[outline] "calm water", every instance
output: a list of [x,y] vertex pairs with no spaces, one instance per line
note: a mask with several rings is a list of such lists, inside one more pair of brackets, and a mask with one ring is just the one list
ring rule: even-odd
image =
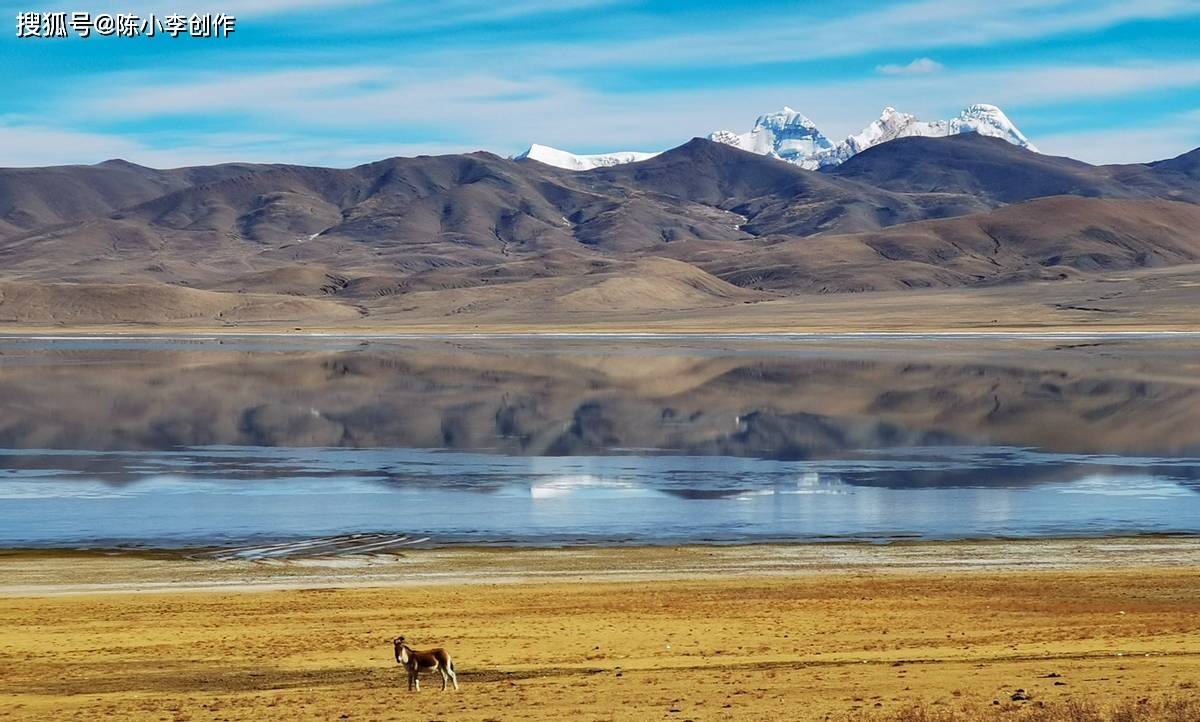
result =
[[1200,532],[1200,341],[1191,338],[917,339],[809,339],[506,339],[348,340],[336,339],[0,339],[0,546],[238,546],[353,534],[379,534],[359,546],[371,550],[399,534],[422,544],[630,542],[1006,537]]

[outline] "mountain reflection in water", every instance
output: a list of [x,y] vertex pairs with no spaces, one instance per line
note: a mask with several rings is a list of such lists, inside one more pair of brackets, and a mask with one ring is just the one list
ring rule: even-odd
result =
[[[0,543],[61,543],[100,539],[163,543],[395,529],[396,511],[419,509],[428,520],[444,505],[446,525],[412,531],[468,540],[575,539],[801,538],[866,534],[971,536],[992,534],[1197,531],[1200,506],[1200,342],[1189,340],[751,340],[614,341],[443,339],[364,342],[250,338],[179,342],[151,339],[44,341],[0,339],[0,519],[11,524]],[[102,515],[156,515],[130,537]],[[212,517],[188,521],[169,505],[185,501]],[[480,516],[465,525],[448,521],[462,505],[479,507]],[[23,515],[56,516],[41,533]],[[894,513],[866,512],[867,501],[892,505]],[[556,508],[553,524],[532,511]],[[930,514],[960,518],[933,523]]]

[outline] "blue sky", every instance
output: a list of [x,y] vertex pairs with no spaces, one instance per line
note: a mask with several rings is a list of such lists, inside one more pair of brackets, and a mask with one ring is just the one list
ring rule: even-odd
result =
[[[348,166],[390,156],[486,149],[507,156],[535,141],[579,152],[664,149],[717,129],[748,130],[757,115],[788,105],[805,113],[834,141],[863,128],[887,104],[928,119],[949,117],[975,101],[999,104],[1042,151],[1097,162],[1135,162],[1171,157],[1200,145],[1200,3],[1196,0],[922,0],[902,2],[751,2],[695,0],[451,0],[403,3],[366,0],[137,0],[111,5],[84,0],[48,5],[0,0],[7,26],[0,43],[0,166],[90,163],[117,156],[159,167],[237,160]],[[230,13],[238,16],[237,32],[225,39],[155,38],[17,39],[17,12],[53,10],[148,14]]]

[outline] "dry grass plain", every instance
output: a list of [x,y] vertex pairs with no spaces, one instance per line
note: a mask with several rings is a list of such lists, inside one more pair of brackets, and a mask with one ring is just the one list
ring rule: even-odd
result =
[[[202,576],[186,562],[66,556],[49,565],[72,569],[75,583],[91,578],[103,593],[61,593],[52,586],[0,596],[0,718],[13,719],[267,720],[294,719],[408,720],[840,720],[869,719],[929,722],[960,720],[1183,720],[1200,694],[1200,577],[1184,552],[1168,566],[1089,565],[1086,569],[1002,566],[1003,571],[977,571],[927,558],[923,567],[882,570],[866,565],[729,574],[720,568],[657,581],[636,577],[608,579],[597,573],[603,552],[574,571],[531,562],[512,580],[462,582],[472,563],[480,571],[535,552],[493,553],[448,565],[448,578],[420,577],[395,586],[352,586],[353,577],[288,577],[291,588],[260,590],[250,568],[236,566],[209,589],[195,586]],[[407,693],[388,640],[402,632],[418,646],[446,645],[455,656],[463,689],[442,694],[431,678],[419,694]],[[30,559],[18,556],[0,564],[16,578],[30,579]],[[192,591],[138,592],[154,578]],[[637,560],[639,552],[623,551],[615,559]],[[1020,688],[1031,700],[1011,701]],[[133,586],[115,584],[124,572]],[[703,553],[684,550],[685,562]]]
[[[623,284],[578,289],[568,283],[543,279],[486,286],[415,292],[358,305],[323,298],[219,292],[182,300],[176,296],[188,290],[174,287],[110,287],[64,284],[29,291],[34,287],[0,283],[0,333],[329,333],[358,335],[412,333],[704,333],[869,332],[1194,332],[1200,329],[1194,310],[1200,300],[1200,263],[1132,271],[1103,276],[961,288],[798,295],[755,301],[723,295],[703,302],[666,296],[678,286],[693,288],[675,277],[644,273]],[[585,292],[582,303],[566,303],[566,297]]]

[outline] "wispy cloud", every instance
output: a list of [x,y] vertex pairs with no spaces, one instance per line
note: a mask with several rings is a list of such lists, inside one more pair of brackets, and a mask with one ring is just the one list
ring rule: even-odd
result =
[[474,23],[496,22],[545,15],[552,15],[575,12],[619,4],[625,0],[509,0],[503,3],[492,0],[443,0],[435,3],[408,2],[392,4],[388,9],[373,17],[377,20],[384,20],[390,24],[401,23],[408,28],[420,27],[424,28],[453,26]]
[[114,135],[50,127],[42,125],[0,122],[0,166],[31,166],[92,163],[111,158],[138,156],[144,148],[129,139]]
[[[255,73],[228,79],[219,74],[202,75],[189,82],[173,82],[169,72],[120,74],[96,83],[96,91],[81,88],[53,114],[64,121],[169,119],[189,114],[233,118],[248,132],[278,127],[299,131],[386,129],[393,136],[435,122],[444,140],[512,152],[533,141],[592,151],[613,144],[653,150],[722,128],[743,128],[756,113],[787,104],[802,110],[833,138],[857,131],[886,104],[929,118],[952,114],[971,102],[992,102],[1009,109],[1200,85],[1200,61],[1112,65],[1066,65],[864,77],[860,80],[831,82],[814,79],[799,83],[784,79],[771,84],[635,93],[604,92],[577,81],[547,76],[519,79],[474,71],[452,76],[421,67],[398,69],[375,65]],[[144,87],[163,88],[146,94]]]
[[915,59],[908,63],[903,65],[897,64],[886,64],[876,66],[876,70],[881,73],[888,75],[906,75],[923,74],[939,72],[945,69],[943,65],[928,57],[922,57]]
[[21,167],[95,163],[114,158],[121,158],[152,167],[164,168],[232,162],[250,162],[273,163],[289,160],[333,167],[346,167],[398,155],[440,154],[470,152],[477,149],[468,144],[343,141],[334,143],[307,134],[199,133],[190,135],[184,142],[154,143],[152,138],[139,139],[120,134],[78,131],[41,125],[0,121],[0,166]]
[[[1133,4],[1125,0],[1017,0],[983,3],[958,0],[922,0],[918,2],[884,5],[854,15],[813,20],[809,15],[770,14],[769,18],[754,17],[720,24],[719,28],[702,32],[678,32],[631,38],[617,37],[589,43],[552,43],[532,42],[521,46],[521,61],[536,66],[583,67],[647,65],[676,66],[712,63],[724,66],[847,57],[868,53],[923,48],[975,47],[1004,42],[1033,40],[1070,32],[1089,32],[1132,21],[1200,14],[1200,7],[1192,0],[1147,0]],[[467,49],[466,57],[477,54]]]
[[[222,43],[135,43],[114,38],[85,43],[28,43],[0,37],[3,52],[36,59],[25,65],[36,72],[0,77],[10,115],[0,119],[0,164],[41,163],[123,156],[157,165],[236,159],[351,164],[398,153],[487,149],[508,154],[536,141],[587,153],[623,147],[654,151],[721,128],[745,130],[756,114],[788,104],[805,112],[832,138],[859,131],[886,103],[924,118],[948,117],[970,102],[996,102],[1018,122],[1045,117],[1063,102],[1187,95],[1200,88],[1200,59],[1139,39],[1133,21],[1171,20],[1178,27],[1200,12],[1195,0],[1010,0],[1006,3],[959,0],[923,0],[872,3],[840,14],[816,3],[787,12],[707,5],[682,13],[676,3],[620,0],[450,0],[440,3],[393,3],[382,0],[219,0],[208,10],[246,15],[235,37]],[[1102,125],[1154,122],[1099,118],[1052,139],[1090,159],[1103,160]],[[142,14],[177,10],[172,0],[133,0],[121,9]],[[1185,131],[1170,133],[1172,146],[1188,142]],[[74,9],[114,9],[90,0]],[[1087,44],[1109,42],[1098,54]],[[0,8],[29,9],[1,0]]]
[[1152,125],[1134,128],[1111,128],[1046,135],[1038,138],[1039,149],[1044,153],[1066,156],[1094,163],[1139,163],[1170,158],[1200,146],[1200,109],[1186,113],[1174,114]]

